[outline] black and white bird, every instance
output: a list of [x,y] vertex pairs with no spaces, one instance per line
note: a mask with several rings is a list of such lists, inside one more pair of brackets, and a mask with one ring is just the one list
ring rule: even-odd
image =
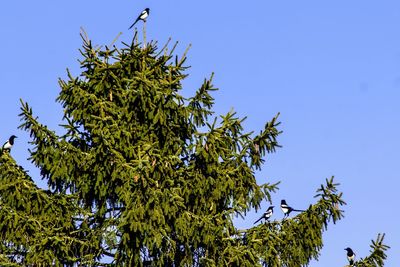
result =
[[145,8],[137,18],[135,21],[129,28],[130,30],[139,20],[146,21],[146,20],[149,15],[150,10],[149,8]]
[[355,256],[356,255],[351,248],[348,247],[344,249],[347,251],[347,258],[349,262],[349,265],[353,265],[354,264]]
[[255,224],[261,220],[264,219],[267,221],[269,221],[269,219],[273,214],[273,210],[274,206],[270,206],[262,216],[255,222],[253,223]]
[[287,201],[283,199],[282,201],[281,199],[281,209],[284,214],[284,218],[288,217],[291,212],[294,211],[298,212],[302,212],[305,210],[301,210],[295,209],[289,206],[286,202]]
[[14,139],[18,137],[14,135],[13,135],[3,144],[2,149],[2,151],[6,150],[10,151],[12,147],[14,144]]

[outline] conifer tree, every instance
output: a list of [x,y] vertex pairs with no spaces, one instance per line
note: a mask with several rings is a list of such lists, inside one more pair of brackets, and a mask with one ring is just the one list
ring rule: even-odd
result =
[[[277,114],[256,134],[243,130],[243,119],[232,112],[219,116],[213,113],[212,78],[205,79],[192,98],[184,98],[181,94],[182,82],[186,77],[185,54],[180,58],[174,55],[174,48],[168,53],[167,45],[159,50],[153,41],[142,47],[135,37],[130,44],[122,43],[122,49],[115,46],[95,48],[84,36],[81,63],[82,73],[75,78],[69,71],[67,80],[59,79],[61,90],[57,100],[64,107],[63,134],[57,134],[38,121],[28,103],[21,101],[21,128],[30,134],[32,147],[29,158],[40,171],[41,178],[47,180],[48,190],[38,188],[27,172],[13,160],[7,151],[0,156],[0,266],[270,266],[305,266],[318,257],[323,244],[322,235],[330,223],[335,223],[344,216],[340,208],[345,203],[332,177],[317,190],[315,203],[309,206],[306,211],[285,220],[262,223],[248,229],[237,229],[233,223],[234,217],[243,216],[252,209],[258,210],[263,200],[272,201],[271,193],[277,190],[277,184],[257,184],[256,173],[263,165],[266,156],[278,149],[279,123]],[[356,262],[354,266],[383,266],[387,246],[383,244],[383,235],[373,242],[371,255]]]

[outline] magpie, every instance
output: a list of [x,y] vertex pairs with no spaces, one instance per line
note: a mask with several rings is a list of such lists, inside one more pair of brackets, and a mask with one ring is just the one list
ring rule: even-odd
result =
[[135,21],[129,28],[130,29],[140,20],[146,21],[146,19],[149,15],[149,10],[150,12],[149,8],[145,8],[137,18]]
[[347,251],[347,258],[349,262],[350,265],[353,265],[354,263],[355,255],[356,255],[351,248],[347,247],[348,248],[343,249]]
[[255,222],[253,223],[255,224],[261,220],[264,219],[267,221],[269,221],[269,219],[273,214],[273,210],[274,206],[270,206],[262,216]]
[[290,213],[290,212],[294,211],[299,212],[303,212],[304,210],[293,209],[293,208],[287,205],[286,200],[282,199],[281,202],[281,210],[282,210],[284,214],[284,218],[288,217]]
[[14,135],[12,135],[4,144],[2,147],[2,151],[6,150],[10,151],[12,147],[14,144],[14,139],[18,137]]

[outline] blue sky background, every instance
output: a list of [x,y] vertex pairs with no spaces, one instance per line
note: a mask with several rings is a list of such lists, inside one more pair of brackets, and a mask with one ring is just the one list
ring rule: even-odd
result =
[[[273,204],[277,206],[283,197],[296,208],[305,208],[314,201],[315,190],[328,177],[335,175],[348,205],[344,207],[346,217],[336,225],[331,225],[324,235],[324,245],[319,262],[312,262],[310,266],[345,266],[346,262],[344,247],[351,246],[360,258],[368,255],[370,242],[380,232],[386,233],[386,243],[391,246],[386,266],[400,266],[399,188],[400,112],[400,1],[345,0],[327,1],[199,1],[195,3],[188,1],[47,1],[4,1],[0,10],[0,51],[1,55],[0,74],[1,109],[0,139],[4,141],[13,133],[19,137],[11,155],[37,179],[38,173],[28,161],[29,134],[16,129],[19,124],[19,97],[28,102],[41,122],[56,130],[62,119],[62,107],[54,101],[60,90],[57,83],[59,77],[65,78],[67,66],[76,76],[79,72],[80,25],[84,27],[95,44],[110,44],[121,30],[120,41],[130,41],[133,33],[127,30],[131,23],[145,7],[150,7],[151,12],[147,25],[148,39],[158,40],[161,46],[171,37],[180,44],[176,53],[181,54],[188,44],[192,44],[187,63],[192,66],[182,94],[189,96],[198,88],[204,78],[215,72],[214,84],[221,90],[215,93],[217,113],[226,113],[233,107],[240,116],[248,116],[245,129],[258,131],[279,111],[283,133],[279,139],[283,147],[268,157],[263,170],[256,174],[260,183],[282,181],[279,191],[273,195]],[[261,214],[249,213],[244,221],[236,220],[239,228],[250,227]],[[279,219],[283,216],[278,208],[273,218]],[[38,178],[38,185],[45,184]]]

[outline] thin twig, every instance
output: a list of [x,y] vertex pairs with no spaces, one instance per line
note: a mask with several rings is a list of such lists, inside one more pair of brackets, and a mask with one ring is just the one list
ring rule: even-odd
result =
[[143,47],[145,50],[146,46],[146,20],[144,20],[143,27]]
[[81,31],[80,34],[84,40],[85,42],[89,43],[90,40],[87,33],[83,27],[81,25],[80,30]]
[[181,60],[180,60],[178,65],[181,65],[185,59],[188,52],[192,45],[193,44],[189,44],[184,53],[183,52],[183,56],[181,58]]
[[122,32],[119,32],[118,34],[109,46],[112,47],[110,46],[114,46],[113,45],[117,40],[119,37],[120,36],[122,35]]

